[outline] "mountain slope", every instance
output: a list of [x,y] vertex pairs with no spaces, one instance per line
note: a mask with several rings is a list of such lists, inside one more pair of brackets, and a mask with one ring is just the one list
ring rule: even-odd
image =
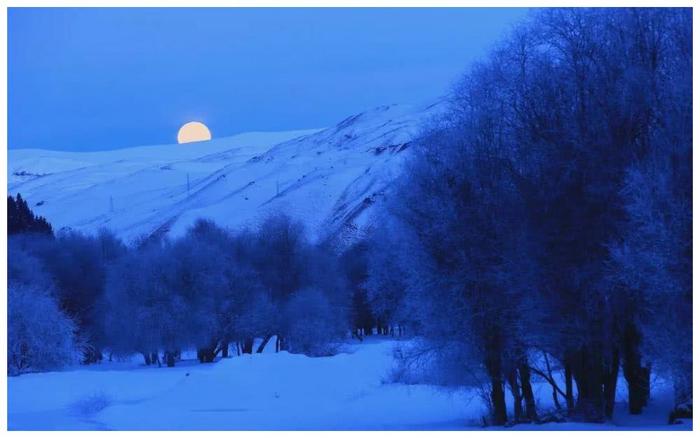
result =
[[199,143],[142,147],[100,152],[61,152],[25,149],[8,151],[9,193],[22,193],[36,213],[46,217],[56,229],[67,228],[90,232],[106,226],[127,240],[154,233],[182,234],[197,218],[208,218],[227,227],[253,226],[266,215],[281,211],[305,222],[311,239],[347,238],[364,226],[370,211],[382,198],[383,193],[399,172],[411,139],[424,119],[437,111],[437,104],[417,110],[403,106],[393,105],[380,107],[348,118],[333,127],[321,130],[274,133],[251,133]]

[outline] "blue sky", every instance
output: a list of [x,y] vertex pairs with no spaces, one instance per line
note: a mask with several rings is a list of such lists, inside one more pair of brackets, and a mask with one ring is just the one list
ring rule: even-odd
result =
[[470,63],[484,55],[501,36],[528,12],[523,9],[482,8],[476,9],[316,9],[64,8],[9,8],[8,20],[8,115],[10,148],[30,147],[61,150],[101,150],[132,146],[175,142],[178,128],[187,121],[200,120],[209,126],[215,138],[248,131],[272,131],[329,126],[351,114],[379,105],[393,103],[424,104],[444,94]]

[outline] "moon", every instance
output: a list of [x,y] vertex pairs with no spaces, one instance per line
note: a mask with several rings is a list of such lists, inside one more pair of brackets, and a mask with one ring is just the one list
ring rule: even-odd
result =
[[179,130],[177,136],[177,140],[179,144],[195,142],[207,141],[211,140],[211,132],[205,124],[196,121],[192,121],[183,125]]

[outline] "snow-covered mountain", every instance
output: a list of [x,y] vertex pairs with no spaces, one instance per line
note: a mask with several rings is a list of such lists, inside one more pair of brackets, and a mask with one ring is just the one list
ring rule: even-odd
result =
[[372,209],[381,202],[386,189],[399,173],[411,140],[423,120],[438,111],[440,104],[416,109],[400,105],[383,106],[348,118],[327,129],[272,133],[248,133],[201,143],[149,146],[98,152],[62,152],[31,149],[9,150],[8,155],[8,191],[12,194],[21,193],[36,213],[46,217],[57,230],[66,227],[90,233],[102,227],[109,228],[128,241],[140,236],[155,233],[180,234],[198,218],[209,218],[221,225],[233,228],[252,226],[264,216],[277,211],[284,212],[304,222],[312,239],[338,238],[346,239],[364,227]]

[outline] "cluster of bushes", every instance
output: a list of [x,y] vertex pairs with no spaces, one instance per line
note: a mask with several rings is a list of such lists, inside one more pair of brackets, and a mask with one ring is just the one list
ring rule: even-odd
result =
[[[373,239],[367,285],[393,321],[416,326],[425,341],[406,356],[413,362],[435,357],[446,381],[484,384],[492,424],[536,420],[538,416],[530,382],[533,371],[553,384],[554,403],[570,417],[594,422],[612,417],[620,368],[628,384],[628,411],[638,415],[650,399],[650,372],[673,382],[679,407],[692,404],[692,43],[692,12],[688,9],[548,9],[535,13],[456,85],[447,115],[430,123],[415,144],[413,156]],[[513,392],[514,406],[507,409],[505,391]],[[547,359],[541,370],[530,359],[535,356]],[[551,375],[558,366],[563,372],[563,383]]]
[[200,362],[211,362],[218,356],[228,356],[230,344],[243,353],[252,353],[254,338],[263,338],[260,352],[271,338],[277,339],[276,349],[315,355],[333,354],[338,341],[347,335],[351,325],[351,283],[340,264],[341,256],[320,245],[310,244],[300,224],[283,215],[269,217],[258,229],[233,233],[201,219],[183,236],[174,240],[144,238],[129,247],[106,230],[92,236],[62,231],[58,235],[30,233],[13,234],[9,240],[9,355],[10,373],[54,368],[78,359],[87,364],[101,360],[104,354],[118,358],[141,352],[147,364],[164,362],[172,367],[183,349],[196,349]]

